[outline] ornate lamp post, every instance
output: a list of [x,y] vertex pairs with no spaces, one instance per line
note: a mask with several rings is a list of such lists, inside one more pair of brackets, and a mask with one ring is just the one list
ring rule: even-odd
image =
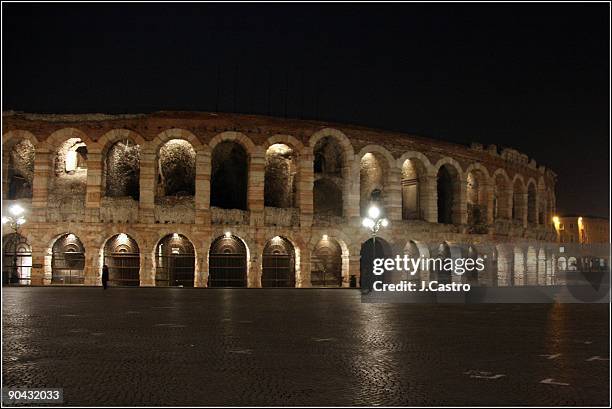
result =
[[[387,218],[381,217],[381,211],[376,205],[372,205],[368,210],[368,217],[364,218],[362,222],[363,226],[370,230],[372,239],[373,247],[373,261],[376,257],[376,236],[381,227],[386,227],[390,224]],[[367,287],[367,292],[371,292],[369,276],[368,278]]]
[[[16,277],[19,284],[20,278],[18,272],[17,259],[17,255],[19,244],[21,240],[20,227],[27,222],[23,215],[25,210],[20,204],[14,204],[9,207],[9,216],[2,216],[2,225],[8,225],[13,230],[15,239],[15,247],[13,253],[13,259],[14,277]],[[8,282],[11,283],[13,277],[9,277]]]

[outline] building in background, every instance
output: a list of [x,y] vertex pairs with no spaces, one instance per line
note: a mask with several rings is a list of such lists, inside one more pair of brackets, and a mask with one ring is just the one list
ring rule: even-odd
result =
[[555,229],[557,233],[557,239],[560,244],[559,250],[558,271],[597,271],[609,269],[610,242],[609,229],[609,219],[592,216],[565,215],[553,217]]

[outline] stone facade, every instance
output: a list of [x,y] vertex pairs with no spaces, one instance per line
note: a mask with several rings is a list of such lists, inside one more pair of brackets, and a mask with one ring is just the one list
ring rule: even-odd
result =
[[[475,252],[489,260],[488,270],[477,279],[484,285],[550,284],[554,281],[555,237],[553,222],[556,175],[518,151],[477,144],[466,146],[414,136],[345,125],[244,115],[182,112],[161,112],[148,115],[47,115],[12,113],[3,114],[3,214],[8,205],[19,201],[27,211],[27,220],[21,232],[31,247],[31,284],[43,285],[53,282],[53,247],[58,238],[70,233],[79,238],[85,256],[83,284],[98,285],[107,239],[125,233],[138,244],[140,265],[139,280],[141,286],[155,286],[157,248],[166,235],[178,234],[190,241],[194,250],[194,286],[207,287],[211,245],[219,236],[230,235],[242,241],[246,248],[246,286],[261,287],[265,249],[272,238],[280,236],[293,246],[291,260],[297,288],[313,286],[313,272],[331,256],[340,269],[338,285],[348,286],[353,275],[359,283],[362,246],[370,236],[361,225],[361,215],[371,202],[379,203],[391,225],[379,233],[379,240],[394,253],[442,254],[446,250],[452,257]],[[195,192],[179,191],[167,196],[159,185],[170,179],[163,157],[165,145],[178,139],[195,151],[195,173],[186,185],[195,187]],[[125,152],[112,148],[116,143],[138,144],[136,192],[112,197],[109,182],[109,152]],[[22,151],[22,141],[29,141],[34,150],[33,173],[21,176],[31,178],[31,192],[17,197],[9,191],[14,175],[29,164],[18,165],[13,158],[30,157]],[[325,255],[325,242],[332,242],[338,252]],[[192,166],[177,154],[174,165]],[[246,172],[232,173],[243,165]],[[266,187],[266,182],[282,185]]]

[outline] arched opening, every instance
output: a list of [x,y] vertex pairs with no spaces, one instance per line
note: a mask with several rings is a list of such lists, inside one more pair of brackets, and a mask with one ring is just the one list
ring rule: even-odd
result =
[[176,197],[195,196],[196,151],[187,140],[177,139],[173,139],[166,142],[158,151],[157,160],[156,196],[160,198],[167,197]]
[[493,215],[495,220],[505,220],[510,219],[510,210],[509,206],[510,202],[510,197],[511,190],[505,177],[499,174],[497,174],[494,179],[493,206]]
[[473,225],[482,225],[487,223],[486,175],[480,170],[471,170],[467,176],[467,200],[468,224]]
[[316,144],[313,151],[314,153],[314,214],[320,216],[343,216],[343,192],[345,184],[344,176],[344,169],[345,165],[343,152],[339,144],[335,138],[327,136],[319,140]]
[[139,200],[140,160],[140,146],[127,138],[111,145],[105,154],[104,161],[103,183],[105,196],[110,197],[131,197],[135,200]]
[[425,168],[421,161],[417,159],[406,159],[402,166],[402,177],[401,181],[402,191],[402,219],[406,220],[421,219],[423,218],[421,207],[421,199],[423,196],[423,178],[425,174]]
[[208,287],[247,287],[247,249],[245,243],[237,236],[226,234],[214,240],[210,247],[209,254],[209,270]]
[[332,179],[318,179],[314,183],[313,195],[314,209],[314,214],[325,216],[337,216],[341,217],[343,214],[343,207],[342,192],[339,186]]
[[169,286],[194,287],[195,259],[195,252],[194,247],[188,238],[180,234],[175,233],[166,236],[160,240],[156,248],[156,272],[155,279],[156,286]]
[[387,175],[386,162],[385,158],[378,153],[368,153],[364,154],[360,161],[360,211],[362,216],[366,216],[368,208],[374,203],[382,210],[384,210],[384,186]]
[[211,194],[210,198],[212,206],[227,209],[238,209],[247,210],[248,163],[247,153],[241,145],[232,141],[223,141],[215,146],[212,155]]
[[[429,257],[429,251],[426,245],[423,243],[412,240],[407,242],[404,248],[404,254],[408,256],[411,259],[418,260],[422,257],[427,258]],[[416,280],[421,279],[427,281],[429,278],[429,273],[426,266],[421,263],[419,263],[416,271],[410,270],[405,273],[403,279],[408,280]]]
[[578,269],[578,263],[576,257],[571,256],[573,257],[569,257],[567,261],[567,271],[577,271]]
[[452,282],[452,277],[453,271],[449,269],[445,269],[444,266],[446,264],[446,260],[452,259],[452,256],[449,244],[443,241],[432,253],[432,259],[434,259],[433,268],[437,282],[447,284]]
[[384,259],[392,257],[392,249],[388,242],[378,236],[376,239],[371,238],[362,243],[360,253],[360,271],[361,285],[362,287],[371,286],[374,281],[382,281],[386,283],[398,283],[401,279],[400,274],[394,270],[388,271],[385,270],[382,275],[373,275],[374,260],[382,258]]
[[284,144],[273,144],[266,150],[265,165],[264,200],[266,206],[280,208],[291,208],[295,206],[297,165],[295,155],[292,149],[288,146]]
[[527,196],[527,208],[528,222],[531,224],[537,224],[538,221],[537,212],[536,187],[534,183],[530,183],[528,187]]
[[24,236],[15,233],[11,233],[3,237],[3,255],[2,270],[3,284],[12,285],[31,285],[32,253],[31,247]]
[[139,248],[135,240],[125,233],[120,233],[108,239],[104,247],[104,265],[107,265],[109,269],[109,284],[117,286],[140,286],[140,278],[139,274],[140,268],[140,253]]
[[526,265],[526,273],[527,278],[526,283],[528,285],[537,285],[537,266],[538,262],[536,249],[532,246],[529,246],[527,250],[525,265]]
[[437,197],[438,219],[438,223],[450,224],[453,223],[460,223],[458,212],[459,191],[458,174],[457,170],[453,167],[447,164],[440,167],[437,174]]
[[79,138],[70,138],[62,143],[56,152],[53,161],[53,168],[54,176],[50,180],[49,204],[60,208],[60,213],[66,214],[83,210],[87,183],[87,145]]
[[564,257],[562,256],[558,258],[557,263],[558,271],[562,271],[563,272],[567,271],[567,259]]
[[334,239],[324,236],[315,246],[311,259],[311,285],[314,287],[340,287],[342,284],[342,250],[340,244]]
[[266,244],[263,251],[262,268],[262,277],[261,281],[262,287],[295,287],[295,252],[292,244],[287,239],[277,236],[269,240]]
[[523,184],[520,179],[516,179],[513,185],[512,215],[512,219],[518,221],[522,222],[524,217],[525,207],[524,201],[526,192]]
[[524,252],[520,248],[516,247],[514,249],[513,274],[512,284],[516,286],[523,286],[525,283],[524,277],[525,273],[525,261]]
[[8,162],[7,177],[8,187],[6,199],[10,200],[32,198],[32,188],[34,169],[35,147],[29,140],[24,139],[10,147],[8,154]]
[[72,233],[68,233],[61,236],[56,240],[52,248],[52,254],[51,267],[52,275],[51,284],[84,284],[85,254],[85,249],[82,243],[78,237]]

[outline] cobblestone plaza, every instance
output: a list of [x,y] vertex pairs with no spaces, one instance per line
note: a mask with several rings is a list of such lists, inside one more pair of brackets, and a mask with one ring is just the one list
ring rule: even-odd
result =
[[609,319],[609,304],[494,304],[480,305],[362,304],[357,289],[244,289],[112,288],[105,292],[101,288],[32,287],[3,289],[3,369],[4,387],[63,387],[65,405],[527,405],[609,405]]

